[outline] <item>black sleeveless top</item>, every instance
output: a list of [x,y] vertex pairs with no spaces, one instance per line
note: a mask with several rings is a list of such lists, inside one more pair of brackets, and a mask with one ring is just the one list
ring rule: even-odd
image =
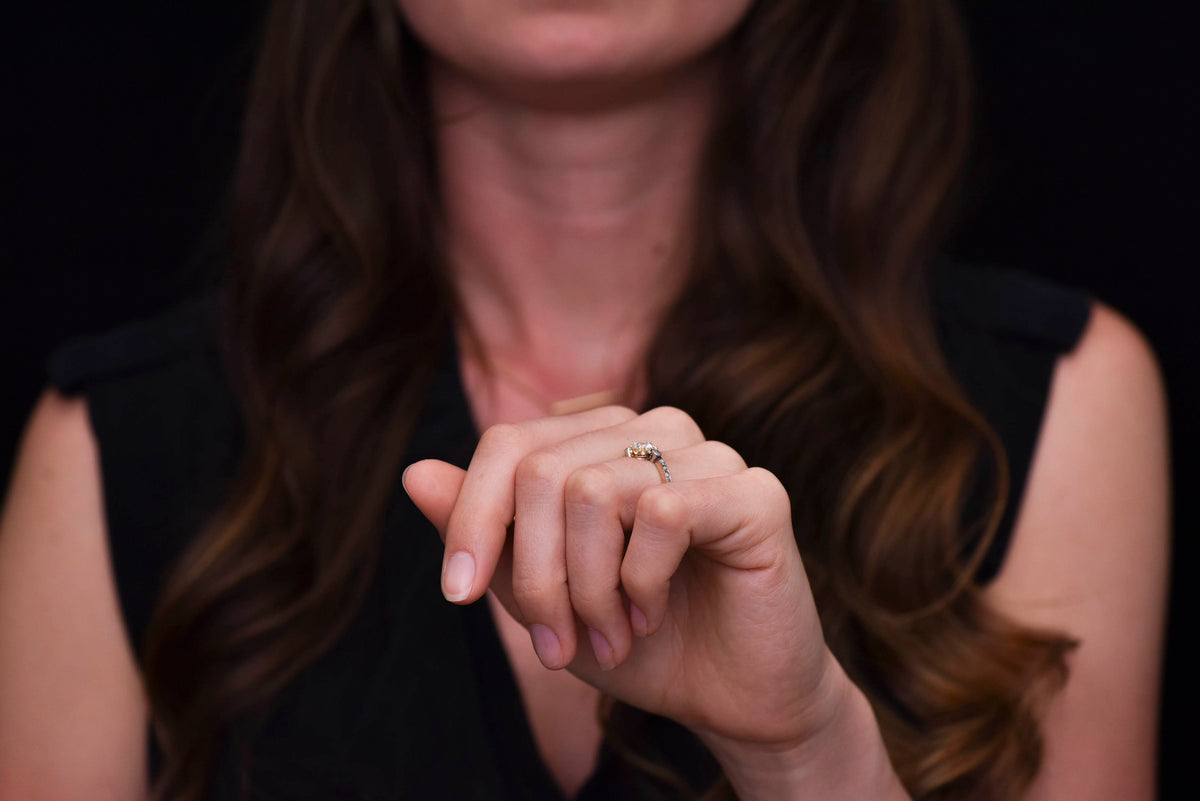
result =
[[[212,797],[266,799],[558,799],[562,798],[537,754],[518,691],[486,603],[454,607],[440,594],[441,541],[401,490],[387,512],[380,563],[361,610],[331,649],[302,672],[262,715],[240,723],[227,739],[215,770]],[[152,320],[66,345],[49,362],[50,381],[60,392],[86,396],[100,455],[108,532],[121,607],[132,642],[139,649],[157,592],[171,563],[213,510],[235,469],[243,443],[239,413],[217,354],[213,304],[197,302]],[[977,577],[989,581],[1000,568],[1035,446],[1056,360],[1075,346],[1089,317],[1090,301],[1085,296],[1013,272],[956,267],[939,269],[935,282],[936,321],[946,357],[961,385],[999,434],[1010,463],[1011,489],[1007,511]],[[404,463],[434,457],[465,466],[477,441],[452,350],[447,350]],[[671,765],[699,791],[717,776],[717,765],[690,734],[669,720],[649,717],[637,746],[645,755]],[[579,801],[676,797],[634,772],[605,748]]]

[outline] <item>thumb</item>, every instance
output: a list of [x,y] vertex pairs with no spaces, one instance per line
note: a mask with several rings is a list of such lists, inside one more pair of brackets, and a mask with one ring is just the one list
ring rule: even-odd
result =
[[457,500],[466,474],[464,470],[439,460],[428,459],[413,463],[402,474],[402,485],[412,501],[435,527],[444,540],[447,525]]

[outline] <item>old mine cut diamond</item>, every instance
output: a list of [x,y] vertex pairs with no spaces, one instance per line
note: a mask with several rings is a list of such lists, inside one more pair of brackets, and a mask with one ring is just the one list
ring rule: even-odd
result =
[[630,457],[645,460],[662,459],[661,451],[651,442],[636,441],[626,449],[626,455]]

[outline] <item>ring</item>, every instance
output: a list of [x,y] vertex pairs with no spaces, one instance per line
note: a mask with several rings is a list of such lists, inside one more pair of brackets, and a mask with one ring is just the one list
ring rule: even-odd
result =
[[651,442],[637,441],[625,449],[625,456],[628,457],[652,462],[659,471],[662,483],[671,483],[672,479],[667,465],[660,450]]

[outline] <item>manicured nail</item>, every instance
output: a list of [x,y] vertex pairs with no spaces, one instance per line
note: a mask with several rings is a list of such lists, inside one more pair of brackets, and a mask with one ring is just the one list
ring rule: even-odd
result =
[[645,615],[636,604],[630,603],[630,610],[631,627],[636,635],[643,637],[647,636],[648,630],[648,622]]
[[464,551],[455,552],[448,560],[443,572],[443,591],[446,599],[452,602],[457,602],[465,599],[469,594],[473,585],[475,574],[475,563],[471,553]]
[[540,624],[535,624],[529,627],[530,636],[537,655],[545,667],[555,669],[561,667],[562,655],[561,645],[555,633],[547,626]]
[[602,670],[611,670],[615,665],[615,660],[613,650],[610,644],[602,634],[595,630],[588,628],[588,634],[596,660]]

